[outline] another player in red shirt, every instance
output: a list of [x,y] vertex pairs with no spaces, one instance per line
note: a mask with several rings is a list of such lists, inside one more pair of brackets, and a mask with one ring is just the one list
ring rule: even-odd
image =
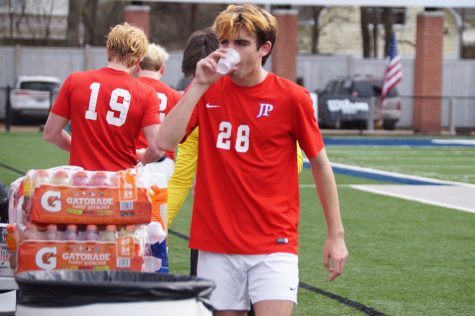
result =
[[[107,47],[108,63],[106,67],[101,69],[72,73],[64,82],[46,123],[44,131],[44,139],[60,148],[70,152],[70,164],[83,167],[88,170],[102,170],[117,171],[135,166],[139,160],[144,163],[153,161],[164,154],[156,147],[156,138],[160,122],[159,113],[159,102],[155,90],[133,78],[130,73],[145,55],[148,44],[146,36],[142,30],[125,23],[114,27],[107,36]],[[136,152],[136,141],[142,128],[145,133],[149,147],[138,156]],[[70,120],[72,137],[63,129]]]
[[[165,49],[159,45],[151,43],[148,47],[146,55],[136,68],[137,79],[141,82],[153,88],[156,92],[160,103],[159,107],[160,119],[162,122],[165,117],[176,104],[181,97],[181,93],[171,88],[160,80],[165,71],[165,62],[168,60],[169,56]],[[150,164],[154,164],[152,170],[166,173],[169,180],[174,168],[174,150],[166,151],[166,156],[158,159],[158,161],[148,164],[150,169]],[[142,132],[137,142],[137,148],[140,152],[143,149],[147,148],[147,141],[143,132]]]
[[[323,253],[324,265],[330,273],[330,282],[342,273],[348,257],[336,185],[331,167],[314,114],[309,92],[294,83],[266,71],[263,66],[275,43],[277,30],[277,20],[266,11],[254,5],[247,4],[239,6],[231,5],[216,18],[214,28],[222,47],[198,63],[195,78],[189,89],[161,125],[158,138],[159,147],[164,150],[172,148],[196,127],[200,127],[197,179],[190,237],[190,247],[199,249],[198,276],[214,280],[217,285],[210,298],[215,309],[228,315],[244,315],[251,299],[256,315],[291,315],[297,298],[298,278],[298,240],[299,194],[295,145],[297,141],[310,160],[313,175],[328,227],[328,234]],[[218,61],[227,48],[234,48],[240,54],[241,60],[229,75],[223,76],[216,71]]]

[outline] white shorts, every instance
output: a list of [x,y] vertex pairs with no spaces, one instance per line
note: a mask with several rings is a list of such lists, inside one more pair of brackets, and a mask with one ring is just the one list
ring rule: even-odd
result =
[[210,296],[211,305],[217,310],[250,310],[250,302],[255,303],[265,300],[282,300],[291,301],[297,304],[297,293],[299,281],[298,274],[298,255],[287,253],[276,253],[260,255],[232,255],[200,251],[198,257],[197,276],[215,281],[217,286]]
[[146,164],[144,168],[148,172],[164,173],[167,177],[167,182],[169,181],[173,173],[175,165],[175,162],[171,159],[167,157],[165,159],[159,162],[154,162]]

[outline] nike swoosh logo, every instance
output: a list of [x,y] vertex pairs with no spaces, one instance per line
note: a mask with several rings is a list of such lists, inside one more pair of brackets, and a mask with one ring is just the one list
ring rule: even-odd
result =
[[221,106],[219,105],[215,105],[207,103],[206,106],[206,108],[216,108]]

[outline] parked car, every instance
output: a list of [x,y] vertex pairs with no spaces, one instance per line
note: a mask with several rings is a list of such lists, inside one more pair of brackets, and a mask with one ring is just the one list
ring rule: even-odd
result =
[[10,93],[10,97],[12,120],[16,121],[25,115],[38,116],[47,117],[52,104],[58,93],[61,82],[59,78],[46,76],[19,76],[16,81],[13,88]]
[[331,127],[335,128],[348,127],[356,127],[362,129],[366,128],[367,123],[370,113],[371,98],[375,98],[374,111],[373,116],[375,120],[382,119],[383,128],[391,130],[394,129],[401,116],[401,99],[396,88],[391,89],[386,97],[386,101],[383,109],[381,105],[381,95],[382,79],[369,75],[352,75],[354,76],[342,77],[329,81],[323,91],[317,91],[318,97],[318,104],[319,124],[323,127]]

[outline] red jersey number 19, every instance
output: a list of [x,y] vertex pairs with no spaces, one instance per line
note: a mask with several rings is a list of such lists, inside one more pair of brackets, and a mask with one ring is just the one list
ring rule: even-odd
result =
[[[111,110],[107,111],[106,120],[110,125],[121,126],[125,123],[130,104],[131,96],[129,91],[119,88],[117,88],[112,91],[110,100],[109,101],[109,105]],[[96,108],[100,87],[100,83],[94,82],[90,85],[91,94],[89,102],[88,109],[85,113],[85,118],[89,120],[97,120],[97,115]],[[119,116],[116,116],[118,111]]]

